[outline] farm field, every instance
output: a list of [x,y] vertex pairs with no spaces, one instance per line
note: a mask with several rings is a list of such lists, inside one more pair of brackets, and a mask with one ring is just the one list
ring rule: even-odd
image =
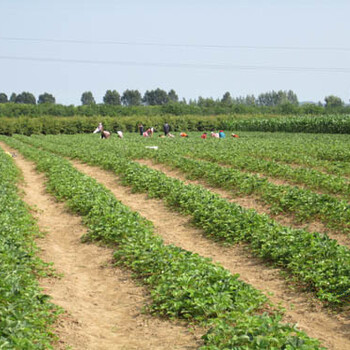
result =
[[[166,347],[180,334],[188,333],[188,346],[179,343],[176,348],[229,349],[319,349],[323,346],[330,349],[350,348],[350,274],[349,137],[345,135],[265,133],[245,132],[237,139],[200,139],[200,133],[191,133],[189,138],[162,139],[157,137],[146,139],[136,134],[126,134],[124,139],[101,140],[98,135],[73,135],[1,137],[1,148],[23,155],[23,162],[35,162],[38,172],[44,172],[49,192],[68,205],[73,212],[82,217],[89,230],[84,235],[84,242],[99,242],[113,249],[114,262],[132,272],[144,285],[147,303],[147,315],[155,315],[164,319],[177,319],[180,324],[171,324],[173,337]],[[192,338],[187,329],[190,325],[197,327]],[[160,345],[153,344],[153,349],[161,349]],[[155,336],[155,330],[144,336]],[[79,336],[84,337],[83,328]]]

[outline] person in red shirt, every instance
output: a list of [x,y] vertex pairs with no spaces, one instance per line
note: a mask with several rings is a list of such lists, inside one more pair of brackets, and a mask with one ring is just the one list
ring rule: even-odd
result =
[[181,132],[180,135],[182,137],[188,137],[188,136],[185,132]]
[[205,131],[201,136],[202,139],[206,139],[207,138],[207,134]]

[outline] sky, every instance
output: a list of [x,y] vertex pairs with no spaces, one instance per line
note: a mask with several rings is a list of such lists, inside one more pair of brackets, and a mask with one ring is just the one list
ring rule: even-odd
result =
[[301,101],[324,102],[325,96],[336,95],[348,104],[350,97],[350,44],[348,38],[350,31],[350,0],[344,0],[214,0],[143,1],[139,0],[118,1],[106,0],[62,0],[58,1],[36,0],[0,0],[0,91],[10,96],[12,92],[30,91],[37,97],[45,91],[54,95],[57,103],[80,105],[82,92],[91,91],[97,103],[102,103],[106,90],[116,90],[121,94],[128,89],[137,89],[143,94],[148,90],[159,88],[168,91],[173,88],[181,99],[196,99],[200,97],[220,99],[227,90],[234,97],[254,95],[274,90],[293,90]]

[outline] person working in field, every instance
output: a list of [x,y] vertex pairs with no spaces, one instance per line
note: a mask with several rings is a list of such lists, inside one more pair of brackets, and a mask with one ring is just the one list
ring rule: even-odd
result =
[[164,135],[166,136],[168,135],[170,131],[170,127],[168,123],[165,123],[163,127]]
[[150,129],[149,129],[144,132],[143,133],[143,137],[149,137],[150,135]]
[[112,134],[108,131],[105,131],[102,127],[101,132],[101,139],[108,139],[111,135]]
[[207,138],[207,134],[205,131],[201,136],[202,139],[206,139]]
[[211,137],[215,138],[219,138],[219,133],[211,132]]
[[97,127],[94,131],[93,133],[97,133],[101,132],[101,131],[103,128],[103,126],[101,122],[100,122]]
[[143,136],[144,128],[142,124],[141,123],[138,125],[139,131],[141,136]]
[[184,133],[186,132],[181,132],[180,135],[182,137],[188,137],[188,134]]
[[232,133],[231,136],[231,137],[238,138],[240,137],[236,134]]
[[153,127],[149,128],[148,127],[147,131],[146,131],[149,137],[153,137],[154,129]]
[[219,134],[219,138],[225,138],[226,136],[223,130],[220,130]]
[[123,138],[123,132],[121,131],[117,131],[117,134],[119,138]]

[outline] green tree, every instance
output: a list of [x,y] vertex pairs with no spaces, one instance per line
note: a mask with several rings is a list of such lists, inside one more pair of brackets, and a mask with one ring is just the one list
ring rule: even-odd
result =
[[36,104],[36,99],[35,97],[32,93],[28,92],[22,92],[21,94],[17,95],[15,99],[15,103],[26,104]]
[[245,104],[248,106],[255,106],[256,104],[256,99],[254,95],[247,95],[245,98]]
[[39,95],[38,100],[38,104],[48,103],[51,104],[55,104],[56,102],[55,97],[51,94],[45,92],[44,94]]
[[168,101],[171,102],[175,102],[175,103],[179,102],[179,100],[178,96],[175,91],[176,90],[171,89],[168,93]]
[[222,104],[225,105],[232,105],[233,101],[230,93],[229,92],[225,92],[225,93],[222,98],[221,101]]
[[260,106],[276,106],[288,103],[290,103],[294,105],[298,105],[298,100],[297,96],[293,91],[289,90],[290,91],[284,91],[280,90],[276,92],[274,91],[260,94],[257,101]]
[[302,113],[307,114],[320,114],[324,113],[324,108],[322,104],[322,103],[319,102],[318,104],[308,103],[303,104],[300,108],[302,112]]
[[339,97],[332,95],[325,97],[325,99],[324,99],[326,103],[325,106],[327,108],[337,108],[342,107],[344,106],[344,102]]
[[214,107],[216,104],[216,102],[212,97],[208,98],[204,98],[200,96],[198,98],[197,105],[200,107]]
[[280,104],[278,107],[282,114],[296,114],[298,111],[298,106],[295,106],[297,105],[290,103],[292,102],[287,101],[287,102]]
[[272,93],[268,92],[269,93],[262,93],[259,95],[257,100],[259,105],[262,106],[273,106],[273,102]]
[[4,93],[0,93],[0,103],[6,103],[8,102],[8,98],[6,94]]
[[291,90],[290,89],[287,93],[287,98],[288,102],[296,106],[300,105],[299,104],[298,98],[296,94]]
[[147,105],[163,105],[168,103],[169,102],[169,98],[168,94],[164,90],[157,88],[156,90],[146,91],[145,93],[142,101]]
[[15,103],[16,101],[17,96],[16,93],[12,93],[10,97],[9,102]]
[[121,98],[119,93],[115,90],[111,91],[112,90],[107,90],[105,96],[104,94],[103,100],[104,104],[109,105],[121,105]]
[[141,105],[142,99],[140,92],[137,90],[125,90],[121,98],[123,105],[128,106],[137,106]]
[[93,96],[92,92],[88,91],[82,94],[81,99],[82,105],[87,105],[96,104],[95,100]]

